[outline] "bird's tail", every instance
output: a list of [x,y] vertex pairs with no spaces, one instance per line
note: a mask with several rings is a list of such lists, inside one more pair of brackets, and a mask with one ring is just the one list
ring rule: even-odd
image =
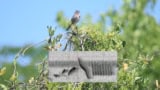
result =
[[70,24],[67,28],[66,30],[69,30],[70,29],[72,24]]

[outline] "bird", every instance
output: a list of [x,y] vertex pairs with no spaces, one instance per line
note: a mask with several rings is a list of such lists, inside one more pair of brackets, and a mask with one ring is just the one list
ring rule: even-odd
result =
[[74,14],[71,19],[71,23],[67,28],[66,30],[69,30],[70,29],[72,25],[74,25],[78,23],[80,18],[80,11],[78,10],[77,9],[74,13]]

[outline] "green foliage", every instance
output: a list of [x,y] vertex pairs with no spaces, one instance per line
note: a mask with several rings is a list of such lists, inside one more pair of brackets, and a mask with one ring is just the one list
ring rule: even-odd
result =
[[[156,1],[154,0],[140,0],[142,1],[134,0],[125,0],[123,5],[122,7],[122,11],[118,12],[115,10],[110,10],[100,15],[100,20],[96,23],[92,23],[92,19],[89,14],[88,16],[87,14],[87,19],[81,23],[80,24],[78,30],[73,29],[70,31],[78,33],[78,35],[74,35],[71,39],[70,37],[71,44],[72,42],[74,46],[74,50],[82,50],[81,45],[82,44],[83,44],[84,50],[88,51],[89,50],[97,51],[96,50],[100,51],[113,50],[117,50],[119,53],[118,65],[119,67],[118,77],[118,81],[115,88],[119,89],[120,90],[149,90],[157,87],[155,85],[155,80],[159,80],[160,76],[159,70],[158,69],[160,65],[158,59],[160,55],[159,48],[160,50],[160,44],[158,41],[160,38],[160,31],[159,33],[160,28],[159,24],[156,21],[153,16],[149,15],[150,14],[145,13],[145,10],[150,8],[151,7],[147,7],[150,2],[153,6],[154,5]],[[110,18],[111,22],[111,23],[114,26],[109,29],[105,27],[106,23],[106,18]],[[85,84],[92,88],[96,85],[94,85],[87,83]],[[62,21],[58,21],[59,25],[61,25]],[[109,84],[104,84],[102,85],[106,86]],[[111,88],[113,84],[111,84],[109,88]],[[79,37],[84,36],[83,39]],[[81,40],[83,41],[85,42],[81,43]],[[123,65],[124,63],[128,66]],[[88,87],[86,86],[84,85],[84,87]],[[64,17],[63,14],[62,17]]]
[[64,13],[61,11],[57,13],[56,21],[59,22],[59,25],[64,28],[68,28],[67,27],[69,24],[69,20],[68,20],[64,17]]
[[[48,68],[47,64],[48,66],[46,59],[47,61],[46,56],[42,61],[38,66],[38,75],[33,77],[29,77],[31,78],[27,80],[29,81],[22,82],[19,77],[23,73],[19,74],[21,71],[22,70],[26,70],[25,72],[29,72],[29,70],[27,70],[28,69],[24,67],[21,69],[19,68],[22,68],[17,65],[17,60],[18,60],[20,56],[24,54],[26,50],[22,48],[17,54],[14,59],[13,62],[12,66],[6,64],[4,65],[8,68],[6,69],[5,67],[0,70],[0,78],[1,76],[0,81],[3,81],[1,82],[0,83],[0,89],[7,90],[36,90],[34,89],[39,90],[45,89],[46,90],[47,86],[46,87],[48,80],[47,81],[48,73]],[[32,69],[33,70],[34,70],[34,68]],[[33,73],[35,72],[32,72],[32,74]],[[28,68],[30,69],[32,68]],[[30,74],[31,72],[29,73]],[[8,75],[5,75],[6,74]]]
[[[38,89],[42,89],[57,90],[61,89],[70,90],[74,88],[77,90],[96,90],[100,89],[117,90],[151,90],[160,88],[158,81],[160,81],[160,71],[159,73],[160,64],[159,60],[160,56],[160,42],[157,41],[160,39],[160,25],[156,21],[154,17],[146,13],[145,10],[149,9],[153,9],[154,5],[156,4],[156,0],[124,0],[123,4],[120,11],[113,10],[111,9],[101,14],[100,18],[97,22],[93,23],[91,15],[88,14],[82,21],[82,22],[78,24],[77,28],[73,27],[68,31],[66,31],[69,37],[67,41],[64,45],[64,51],[68,49],[78,51],[103,51],[114,50],[118,51],[118,67],[119,69],[118,74],[118,78],[117,82],[109,83],[78,83],[78,85],[75,83],[54,83],[48,82],[47,77],[48,73],[46,60],[45,57],[37,70],[37,76],[33,76],[29,78],[27,82],[23,82],[23,84],[18,80],[18,76],[22,74],[20,69],[16,62],[18,55],[12,64],[14,68],[10,69],[11,66],[4,66],[4,68],[0,69],[0,81],[4,81],[4,79],[9,80],[9,85],[5,83],[0,83],[0,88],[7,89],[12,87],[17,88],[16,85],[27,88],[29,90],[32,88],[33,90]],[[50,26],[48,26],[49,37],[48,44],[44,46],[48,50],[61,50],[61,42],[62,36],[61,34],[56,36],[54,34],[56,28],[54,29]],[[60,27],[66,29],[70,22],[65,17],[64,13],[61,11],[57,13],[56,20]],[[23,52],[26,52],[26,55],[32,54],[34,55],[35,53],[29,52],[35,49],[30,49],[26,48],[28,49],[23,49]],[[107,21],[110,18],[111,27],[106,27]],[[10,50],[17,53],[17,48]],[[0,53],[4,52],[8,53],[2,48]],[[14,72],[8,72],[8,68],[9,69]],[[151,7],[147,6],[151,3]],[[3,74],[6,72],[7,76]],[[29,68],[33,70],[35,68]],[[42,52],[41,50],[37,52]],[[13,77],[13,79],[8,79]],[[25,70],[24,68],[21,69]]]

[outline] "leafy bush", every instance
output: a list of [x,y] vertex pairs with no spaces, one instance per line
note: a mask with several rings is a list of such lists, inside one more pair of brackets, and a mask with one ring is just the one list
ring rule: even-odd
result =
[[[61,41],[63,36],[61,34],[56,36],[54,35],[55,29],[48,27],[49,35],[48,44],[44,46],[48,50],[64,50],[87,51],[103,51],[114,50],[118,51],[118,78],[117,82],[109,83],[52,83],[47,80],[48,75],[46,58],[44,58],[39,66],[38,75],[29,79],[28,82],[22,82],[17,79],[19,75],[17,69],[16,62],[19,56],[24,54],[29,48],[20,50],[20,51],[16,56],[13,63],[14,69],[13,67],[13,72],[10,76],[10,80],[7,80],[8,84],[0,83],[0,88],[6,89],[18,89],[22,88],[28,90],[36,90],[34,89],[42,90],[40,89],[48,90],[46,89],[53,90],[58,90],[61,88],[67,90],[71,90],[73,87],[77,90],[102,90],[106,89],[113,90],[148,90],[159,89],[160,87],[159,83],[160,79],[160,71],[159,73],[160,64],[159,60],[160,56],[160,42],[157,41],[160,39],[160,26],[153,17],[144,11],[151,8],[156,4],[156,0],[125,0],[122,7],[122,11],[110,10],[100,15],[100,20],[95,23],[92,23],[92,19],[90,15],[87,15],[85,19],[79,25],[71,27],[71,31],[64,31],[67,33],[68,37],[66,44]],[[57,14],[57,22],[64,30],[67,26],[69,21],[64,17],[64,13],[62,11]],[[0,69],[0,77],[3,78],[8,67],[4,67]],[[105,27],[109,17],[111,25],[110,27]],[[149,7],[148,3],[152,5],[152,7]]]

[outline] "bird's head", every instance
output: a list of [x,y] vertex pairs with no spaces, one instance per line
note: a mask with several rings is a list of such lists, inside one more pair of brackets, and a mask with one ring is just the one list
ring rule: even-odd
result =
[[75,14],[79,14],[80,12],[81,11],[77,10],[76,9]]

